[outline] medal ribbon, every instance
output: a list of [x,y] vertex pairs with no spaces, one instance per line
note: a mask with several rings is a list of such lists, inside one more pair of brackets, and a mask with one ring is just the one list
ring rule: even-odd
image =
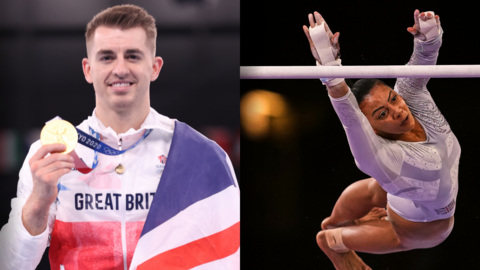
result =
[[123,150],[117,150],[101,142],[98,138],[98,133],[91,128],[90,130],[97,138],[93,137],[77,128],[78,136],[78,143],[79,143],[97,152],[108,155],[118,155],[122,154],[131,149],[135,147],[143,141],[152,131],[152,129],[146,130],[141,138],[133,145],[127,149]]
[[78,143],[79,143],[93,150],[94,150],[94,160],[91,168],[87,166],[83,160],[73,151],[69,154],[74,157],[75,168],[80,172],[84,174],[88,173],[94,169],[95,169],[98,164],[98,153],[109,155],[120,155],[137,146],[145,139],[149,136],[152,131],[152,129],[145,130],[143,136],[133,145],[127,149],[123,150],[118,150],[111,147],[104,143],[99,140],[99,134],[89,127],[90,132],[96,137],[94,137],[88,134],[77,128],[76,129],[78,133]]

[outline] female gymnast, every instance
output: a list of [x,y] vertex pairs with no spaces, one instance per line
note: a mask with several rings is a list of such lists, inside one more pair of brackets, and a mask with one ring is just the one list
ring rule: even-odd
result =
[[[393,89],[376,79],[363,79],[356,82],[351,90],[342,79],[325,78],[320,80],[326,85],[333,106],[345,129],[350,147],[358,168],[373,178],[358,181],[346,188],[337,201],[331,215],[322,222],[322,229],[317,235],[317,243],[337,269],[370,269],[353,251],[382,254],[436,246],[443,242],[453,229],[455,205],[458,188],[458,167],[460,155],[460,146],[448,123],[438,109],[426,87],[428,78],[399,78]],[[435,65],[442,40],[443,31],[440,25],[439,16],[429,12],[421,13],[415,9],[414,16],[415,25],[406,29],[414,36],[414,51],[408,65]],[[303,27],[318,65],[340,66],[338,32],[333,35],[320,13],[309,14],[310,28]]]

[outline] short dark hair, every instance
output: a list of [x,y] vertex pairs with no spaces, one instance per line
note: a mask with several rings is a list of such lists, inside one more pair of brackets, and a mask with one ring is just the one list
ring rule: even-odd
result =
[[357,81],[356,81],[352,87],[351,90],[356,98],[358,104],[360,104],[364,101],[365,97],[369,94],[372,88],[377,85],[386,85],[384,82],[378,79],[361,79]]
[[146,31],[148,45],[153,49],[154,55],[155,53],[157,31],[154,18],[146,12],[143,8],[129,4],[124,4],[111,7],[99,13],[88,23],[85,35],[88,47],[88,42],[92,37],[96,29],[100,26],[117,27],[123,30],[135,27],[141,27]]

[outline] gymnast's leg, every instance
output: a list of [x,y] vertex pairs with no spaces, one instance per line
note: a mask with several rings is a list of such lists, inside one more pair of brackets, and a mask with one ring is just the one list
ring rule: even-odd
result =
[[[387,194],[373,178],[357,181],[346,188],[337,201],[330,217],[326,218],[322,223],[322,229],[324,230],[347,226],[357,226],[360,233],[365,226],[360,227],[359,224],[369,224],[367,226],[371,226],[380,225],[380,228],[390,225],[388,221],[381,220],[382,217],[387,215],[385,209],[387,202]],[[357,269],[366,270],[370,269],[353,250],[347,250],[347,248],[342,252],[335,251],[329,247],[326,237],[325,231],[320,231],[317,235],[317,243],[322,250],[330,259],[337,269]],[[350,234],[348,238],[355,235]]]
[[[357,225],[350,226],[334,229],[320,231],[317,235],[317,243],[322,250],[329,258],[332,262],[337,270],[371,270],[354,251],[362,251],[372,253],[387,253],[405,250],[402,245],[390,222],[384,219],[372,219],[367,221],[362,222]],[[331,239],[338,242],[334,244],[341,244],[343,250],[333,249]],[[329,235],[335,231],[340,234]]]
[[388,219],[381,218],[385,213],[376,212],[374,207],[382,207],[386,202],[386,193],[375,180],[371,178],[357,182],[351,185],[342,193],[335,206],[331,216],[322,223],[323,230],[317,234],[317,242],[322,251],[327,255],[338,270],[363,269],[370,269],[353,251],[381,254],[403,251],[418,248],[427,248],[435,246],[445,240],[453,226],[453,217],[446,219],[427,222],[412,222],[401,217],[389,208],[387,208]]
[[[387,194],[381,187],[375,179],[371,178],[358,181],[346,188],[337,201],[330,217],[326,218],[322,223],[322,229],[329,229],[351,225],[354,225],[363,220],[361,218],[367,219],[384,216],[387,215],[385,211],[380,209],[386,208],[387,201]],[[375,207],[379,209],[374,209]]]

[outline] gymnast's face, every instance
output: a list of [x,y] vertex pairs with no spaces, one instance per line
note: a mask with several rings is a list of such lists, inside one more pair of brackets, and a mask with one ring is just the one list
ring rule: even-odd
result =
[[134,111],[140,107],[149,107],[149,92],[150,82],[155,80],[158,76],[162,66],[163,62],[160,57],[154,57],[153,52],[144,29],[140,27],[125,29],[115,28],[104,26],[99,26],[87,44],[88,54],[88,58],[83,59],[83,68],[86,80],[94,86],[96,97],[97,109],[103,111],[113,111],[117,112]]
[[388,86],[380,84],[376,84],[372,89],[359,106],[361,110],[365,115],[369,121],[377,135],[387,139],[398,139],[399,135],[401,135],[412,130],[415,125],[415,120],[404,100],[401,96]]

